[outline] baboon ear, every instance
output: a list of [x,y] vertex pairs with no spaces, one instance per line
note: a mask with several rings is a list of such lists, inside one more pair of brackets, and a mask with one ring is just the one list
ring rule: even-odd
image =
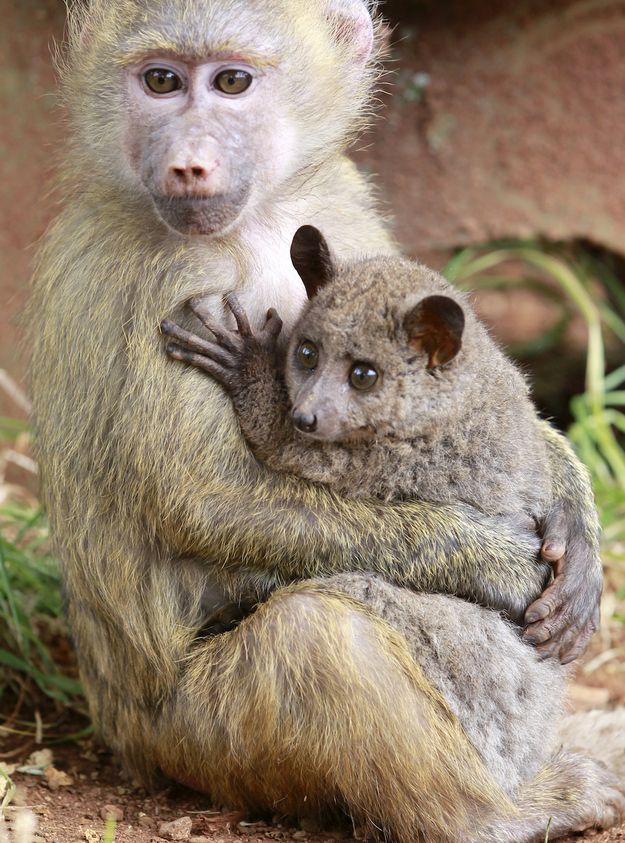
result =
[[318,229],[310,225],[305,225],[298,229],[294,236],[290,252],[292,261],[305,286],[309,299],[313,298],[319,290],[327,284],[334,276],[335,272],[331,255],[326,240]]
[[332,24],[336,39],[346,47],[353,54],[356,61],[364,64],[368,59],[372,51],[374,42],[374,26],[368,3],[364,0],[326,0],[328,18]]
[[403,326],[408,335],[408,341],[411,348],[428,355],[427,369],[432,369],[450,362],[460,351],[465,322],[463,309],[450,297],[439,295],[433,295],[425,298],[406,314],[403,321]]

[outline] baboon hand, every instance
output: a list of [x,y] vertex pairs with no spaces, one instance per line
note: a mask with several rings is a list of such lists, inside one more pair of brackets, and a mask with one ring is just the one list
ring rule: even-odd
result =
[[525,617],[526,626],[524,637],[528,642],[537,645],[537,650],[543,658],[557,655],[563,664],[570,663],[583,654],[593,634],[599,628],[599,607],[602,588],[602,569],[595,548],[588,542],[581,523],[562,505],[557,505],[547,516],[543,524],[541,556],[553,566],[554,579],[539,598],[527,610]]
[[206,340],[186,330],[169,320],[161,322],[161,332],[174,340],[167,343],[166,350],[171,357],[194,366],[208,373],[233,395],[245,389],[267,363],[274,363],[278,337],[282,328],[282,321],[274,309],[268,311],[265,325],[258,333],[253,332],[245,311],[234,294],[229,294],[224,300],[236,320],[237,330],[232,331],[224,327],[218,319],[201,306],[200,300],[191,300],[190,307],[204,325],[216,337],[214,342]]

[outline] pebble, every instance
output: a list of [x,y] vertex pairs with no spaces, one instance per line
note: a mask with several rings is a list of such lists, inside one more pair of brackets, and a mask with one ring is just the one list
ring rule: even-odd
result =
[[170,841],[188,841],[191,835],[192,821],[190,817],[182,817],[173,821],[162,823],[159,827],[158,834]]
[[57,769],[53,766],[47,766],[44,771],[44,777],[51,791],[55,791],[62,787],[68,787],[73,785],[73,778],[63,771]]
[[124,818],[124,814],[123,809],[118,806],[110,804],[107,804],[100,809],[100,816],[104,821],[111,819],[117,822],[122,822]]
[[53,755],[51,750],[47,749],[43,749],[31,753],[26,762],[26,766],[39,767],[44,768],[50,766],[53,762]]
[[139,814],[137,822],[138,825],[143,828],[151,829],[155,828],[156,823],[154,819],[147,815],[143,814]]

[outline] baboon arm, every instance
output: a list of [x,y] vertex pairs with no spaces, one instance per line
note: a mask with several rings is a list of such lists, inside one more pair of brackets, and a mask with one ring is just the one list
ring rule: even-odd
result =
[[384,503],[367,499],[347,500],[320,485],[308,484],[287,474],[270,474],[250,456],[250,468],[239,477],[222,475],[213,493],[186,498],[186,511],[168,509],[160,526],[178,546],[177,553],[218,561],[217,573],[236,582],[246,574],[250,580],[278,585],[293,580],[355,570],[375,571],[392,582],[415,589],[461,595],[520,618],[529,603],[541,593],[550,569],[537,561],[538,540],[511,522],[488,517],[467,506],[443,506],[420,502]]
[[552,508],[545,517],[541,532],[543,537],[542,556],[554,566],[554,581],[528,609],[525,619],[529,625],[525,633],[527,640],[537,644],[539,652],[546,657],[557,654],[563,663],[571,662],[583,653],[599,624],[599,607],[602,588],[602,568],[599,552],[599,524],[589,475],[566,439],[548,423],[541,422],[542,432],[548,448],[553,493]]

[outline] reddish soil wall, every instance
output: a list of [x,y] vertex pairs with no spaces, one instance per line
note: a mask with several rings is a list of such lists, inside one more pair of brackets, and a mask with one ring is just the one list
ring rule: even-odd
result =
[[[529,236],[539,233],[553,238],[587,238],[617,251],[624,251],[625,193],[625,2],[615,0],[460,0],[390,0],[385,12],[398,25],[393,35],[394,84],[376,128],[362,143],[369,148],[356,154],[361,165],[378,174],[382,193],[396,217],[398,235],[408,252],[431,255],[433,251],[502,235]],[[63,7],[60,0],[0,0],[0,68],[3,80],[0,92],[0,365],[22,380],[26,356],[17,343],[20,331],[15,319],[25,299],[34,245],[54,213],[50,192],[55,156],[64,134],[56,111],[50,43],[62,33]]]

